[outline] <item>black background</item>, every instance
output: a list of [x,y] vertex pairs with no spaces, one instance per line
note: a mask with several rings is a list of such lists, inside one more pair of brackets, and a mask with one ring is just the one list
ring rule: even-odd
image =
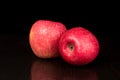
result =
[[[23,80],[27,80],[25,78],[29,79],[27,77],[31,75],[30,74],[29,70],[34,57],[35,58],[37,58],[33,53],[30,47],[28,37],[29,39],[29,32],[33,23],[36,21],[41,19],[50,20],[61,22],[69,29],[73,27],[80,26],[81,26],[91,31],[98,38],[100,45],[100,50],[98,58],[90,66],[86,66],[88,67],[92,66],[92,68],[96,68],[99,74],[98,74],[100,79],[112,79],[116,78],[115,80],[119,78],[120,78],[120,72],[119,59],[120,55],[119,46],[119,18],[117,6],[113,6],[110,4],[105,3],[103,4],[98,3],[96,4],[92,4],[86,3],[83,5],[79,3],[77,4],[71,3],[73,4],[65,3],[61,3],[58,1],[55,5],[51,4],[44,3],[37,3],[39,4],[33,3],[28,5],[28,3],[21,4],[17,3],[18,4],[9,5],[5,7],[8,3],[3,6],[2,7],[0,17],[0,40],[0,51],[1,65],[2,65],[0,70],[2,71],[0,75],[0,78],[5,79],[9,79],[15,80],[19,78]],[[75,69],[77,71],[78,67],[72,67],[69,65],[63,64],[63,66],[70,67],[70,69]],[[55,60],[56,63],[61,62],[56,60]],[[111,70],[109,73],[109,69]],[[19,7],[17,6],[20,5]],[[38,6],[33,6],[36,5]],[[15,76],[17,77],[12,77]]]
[[[119,42],[119,25],[118,23],[119,17],[118,13],[119,14],[116,8],[117,7],[109,6],[111,5],[105,6],[105,4],[101,6],[97,4],[95,5],[91,5],[85,4],[89,6],[83,6],[75,5],[77,6],[63,5],[61,4],[48,7],[46,7],[42,5],[41,6],[39,5],[36,7],[30,6],[32,7],[26,7],[28,6],[22,7],[18,7],[17,5],[19,4],[15,4],[15,6],[12,6],[2,9],[0,17],[1,25],[0,30],[0,34],[4,34],[8,35],[12,34],[13,35],[25,35],[28,37],[30,29],[35,21],[42,19],[57,21],[62,23],[69,29],[73,27],[80,26],[85,28],[91,31],[99,40],[101,46],[102,46],[106,45],[107,46],[105,43],[108,42],[107,39],[112,41],[108,44],[109,46],[110,44],[113,48],[112,44],[113,45],[118,46]],[[102,41],[104,38],[106,41],[107,42]],[[116,53],[114,54],[118,54],[120,53]],[[24,5],[26,5],[25,3]],[[31,3],[30,5],[32,5]]]

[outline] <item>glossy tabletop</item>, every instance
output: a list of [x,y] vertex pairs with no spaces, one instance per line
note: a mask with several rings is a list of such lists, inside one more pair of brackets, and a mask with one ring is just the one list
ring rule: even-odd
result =
[[61,57],[53,59],[41,59],[36,57],[33,53],[30,47],[29,42],[28,35],[7,35],[3,34],[5,35],[0,35],[0,80],[120,80],[120,62],[119,56],[120,58],[119,50],[119,46],[116,45],[118,44],[111,43],[114,41],[109,37],[104,37],[100,36],[99,38],[100,42],[100,52],[98,56],[95,61],[88,65],[82,66],[75,66],[68,64],[67,63],[63,61]]

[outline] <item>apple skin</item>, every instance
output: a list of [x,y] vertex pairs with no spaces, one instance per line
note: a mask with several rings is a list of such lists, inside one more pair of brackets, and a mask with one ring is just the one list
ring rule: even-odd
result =
[[32,26],[29,33],[29,42],[33,52],[37,57],[42,58],[54,58],[59,56],[58,47],[58,42],[60,37],[62,33],[66,31],[66,26],[60,22],[58,22],[47,20],[37,20]]
[[59,41],[59,51],[62,57],[66,62],[71,64],[74,65],[84,65],[88,64],[94,60],[95,60],[95,59],[97,56],[99,52],[99,44],[98,40],[93,33],[92,33],[88,30],[82,27],[78,27],[80,26],[76,27],[75,27],[68,30],[62,35]]

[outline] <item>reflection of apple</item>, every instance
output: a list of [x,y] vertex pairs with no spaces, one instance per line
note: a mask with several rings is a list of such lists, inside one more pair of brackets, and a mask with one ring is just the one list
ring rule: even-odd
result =
[[47,60],[37,60],[34,62],[33,63],[31,67],[31,80],[98,80],[98,77],[96,72],[94,68],[87,68],[73,67],[69,65],[63,64],[65,63],[58,60],[49,60],[51,61]]
[[30,31],[29,36],[30,45],[35,55],[40,58],[50,58],[57,57],[59,56],[58,47],[58,42],[59,38],[64,31],[66,31],[66,27],[62,24],[63,23],[57,22],[46,20],[39,20],[35,22],[32,26]]
[[71,29],[66,31],[61,37],[59,41],[59,50],[62,57],[65,61],[71,64],[78,65],[83,65],[87,64],[91,62],[97,57],[99,50],[99,44],[97,38],[88,30],[84,28],[80,27],[75,27]]
[[61,80],[98,80],[98,77],[96,71],[92,69],[82,69],[78,68],[80,69],[66,69],[66,71],[63,75],[63,79]]
[[57,80],[61,77],[57,77],[61,75],[58,73],[58,69],[60,67],[56,64],[57,63],[52,60],[48,61],[49,60],[38,60],[34,62],[33,63],[31,67],[31,80]]

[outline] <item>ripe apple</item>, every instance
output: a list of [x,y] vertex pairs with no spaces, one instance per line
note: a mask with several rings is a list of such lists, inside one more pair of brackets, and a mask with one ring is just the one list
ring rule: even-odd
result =
[[99,52],[99,44],[98,40],[93,33],[92,33],[88,30],[82,27],[75,27],[73,28],[72,28],[66,31],[61,37],[59,41],[59,50],[62,57],[65,61],[71,64],[76,65],[84,65],[89,63],[93,61],[97,56]]
[[62,33],[66,31],[66,29],[65,25],[59,22],[52,21],[48,20],[39,20],[35,22],[32,26],[30,30],[29,37],[29,42],[33,52],[37,57],[42,58],[50,58],[57,57],[59,56],[58,47],[58,42],[60,37]]

